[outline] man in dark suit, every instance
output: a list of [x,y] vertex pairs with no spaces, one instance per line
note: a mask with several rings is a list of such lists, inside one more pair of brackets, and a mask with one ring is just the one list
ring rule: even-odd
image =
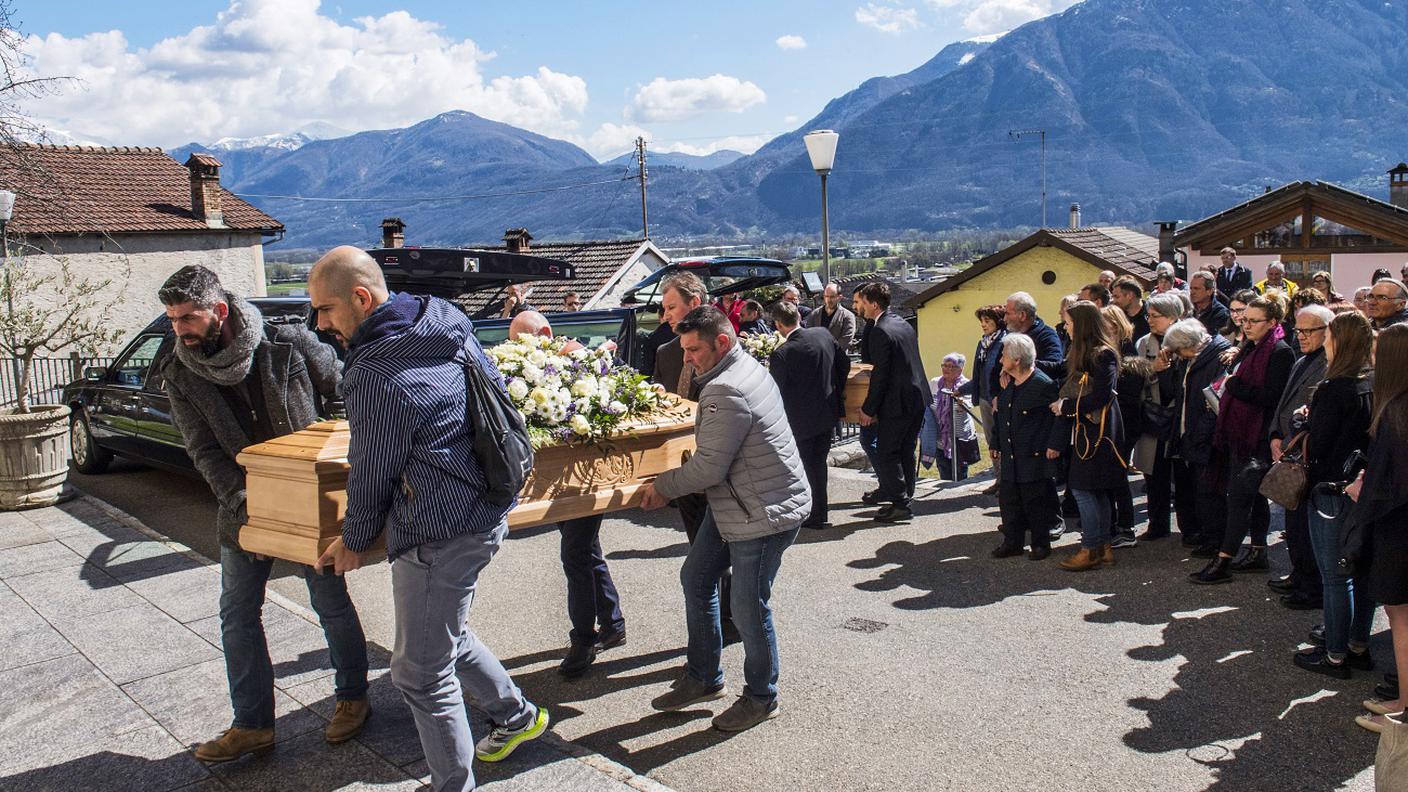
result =
[[828,529],[827,460],[834,424],[844,413],[844,389],[851,362],[826,328],[799,328],[801,318],[795,305],[785,300],[773,306],[771,313],[774,324],[785,340],[770,356],[769,369],[779,388],[785,409],[812,492],[812,509],[802,526],[813,529]]
[[1020,555],[1030,533],[1031,560],[1042,560],[1050,555],[1051,531],[1062,521],[1055,481],[1056,464],[1047,451],[1065,447],[1059,426],[1048,406],[1058,398],[1058,387],[1045,373],[1035,369],[1036,353],[1034,342],[1025,334],[1009,334],[1003,341],[1001,368],[1007,384],[998,394],[993,447],[990,452],[994,460],[1002,460],[999,502],[1002,519],[1003,543],[990,554],[996,559]]
[[1216,270],[1216,291],[1228,300],[1239,291],[1253,288],[1253,276],[1251,270],[1237,262],[1236,250],[1229,246],[1223,248],[1220,252],[1222,266]]
[[866,318],[875,321],[867,334],[866,340],[873,368],[868,393],[859,417],[862,425],[878,425],[876,472],[880,482],[879,501],[889,501],[875,516],[876,521],[890,523],[912,519],[911,503],[917,476],[916,446],[924,411],[933,399],[920,357],[915,331],[906,321],[890,310],[890,289],[884,281],[875,281],[861,288],[859,304]]

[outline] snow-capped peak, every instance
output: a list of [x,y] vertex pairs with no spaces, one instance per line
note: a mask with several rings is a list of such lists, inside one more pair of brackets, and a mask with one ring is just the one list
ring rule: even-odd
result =
[[982,44],[991,44],[1007,34],[1009,31],[1001,31],[1003,32],[994,33],[971,38],[965,40],[966,42]]

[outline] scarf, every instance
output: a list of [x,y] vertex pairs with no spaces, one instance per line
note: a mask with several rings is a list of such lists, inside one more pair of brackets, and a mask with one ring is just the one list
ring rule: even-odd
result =
[[[938,449],[940,453],[947,453],[953,448],[952,441],[954,434],[954,410],[953,397],[942,391],[946,389],[944,378],[940,377],[934,380],[934,400],[932,408],[936,419],[938,431]],[[969,381],[961,373],[950,390],[957,391]]]
[[227,292],[226,299],[229,306],[229,314],[226,321],[231,324],[234,336],[229,345],[207,356],[202,349],[189,347],[178,339],[175,348],[176,358],[196,375],[219,386],[234,386],[242,382],[248,375],[253,365],[254,353],[263,337],[263,317],[256,306]]
[[[1253,455],[1265,434],[1266,411],[1259,406],[1247,403],[1227,393],[1221,403],[1216,428],[1214,442],[1215,447],[1229,449],[1236,457],[1245,458]],[[1244,357],[1236,375],[1247,386],[1264,386],[1269,361],[1276,344],[1285,338],[1284,328],[1279,324],[1274,324],[1269,333]]]

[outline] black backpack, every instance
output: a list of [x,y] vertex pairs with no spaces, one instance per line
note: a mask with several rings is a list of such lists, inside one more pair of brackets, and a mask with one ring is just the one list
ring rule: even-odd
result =
[[531,473],[534,461],[532,447],[522,417],[499,381],[487,373],[474,358],[485,356],[477,342],[466,350],[470,358],[464,366],[467,394],[467,416],[474,433],[474,451],[486,481],[485,499],[501,508],[510,506]]

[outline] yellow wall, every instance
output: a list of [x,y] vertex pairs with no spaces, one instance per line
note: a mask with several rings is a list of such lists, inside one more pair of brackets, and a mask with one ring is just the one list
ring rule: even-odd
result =
[[[1078,293],[1083,286],[1096,281],[1101,269],[1056,248],[1035,247],[931,300],[918,309],[918,338],[926,376],[938,377],[943,356],[957,351],[967,357],[966,375],[972,377],[973,355],[982,331],[973,311],[985,305],[1004,304],[1007,296],[1016,291],[1026,291],[1035,299],[1040,317],[1053,327],[1058,323],[1060,299],[1067,294]],[[1053,285],[1043,283],[1042,276],[1045,271],[1053,271],[1057,277]]]

